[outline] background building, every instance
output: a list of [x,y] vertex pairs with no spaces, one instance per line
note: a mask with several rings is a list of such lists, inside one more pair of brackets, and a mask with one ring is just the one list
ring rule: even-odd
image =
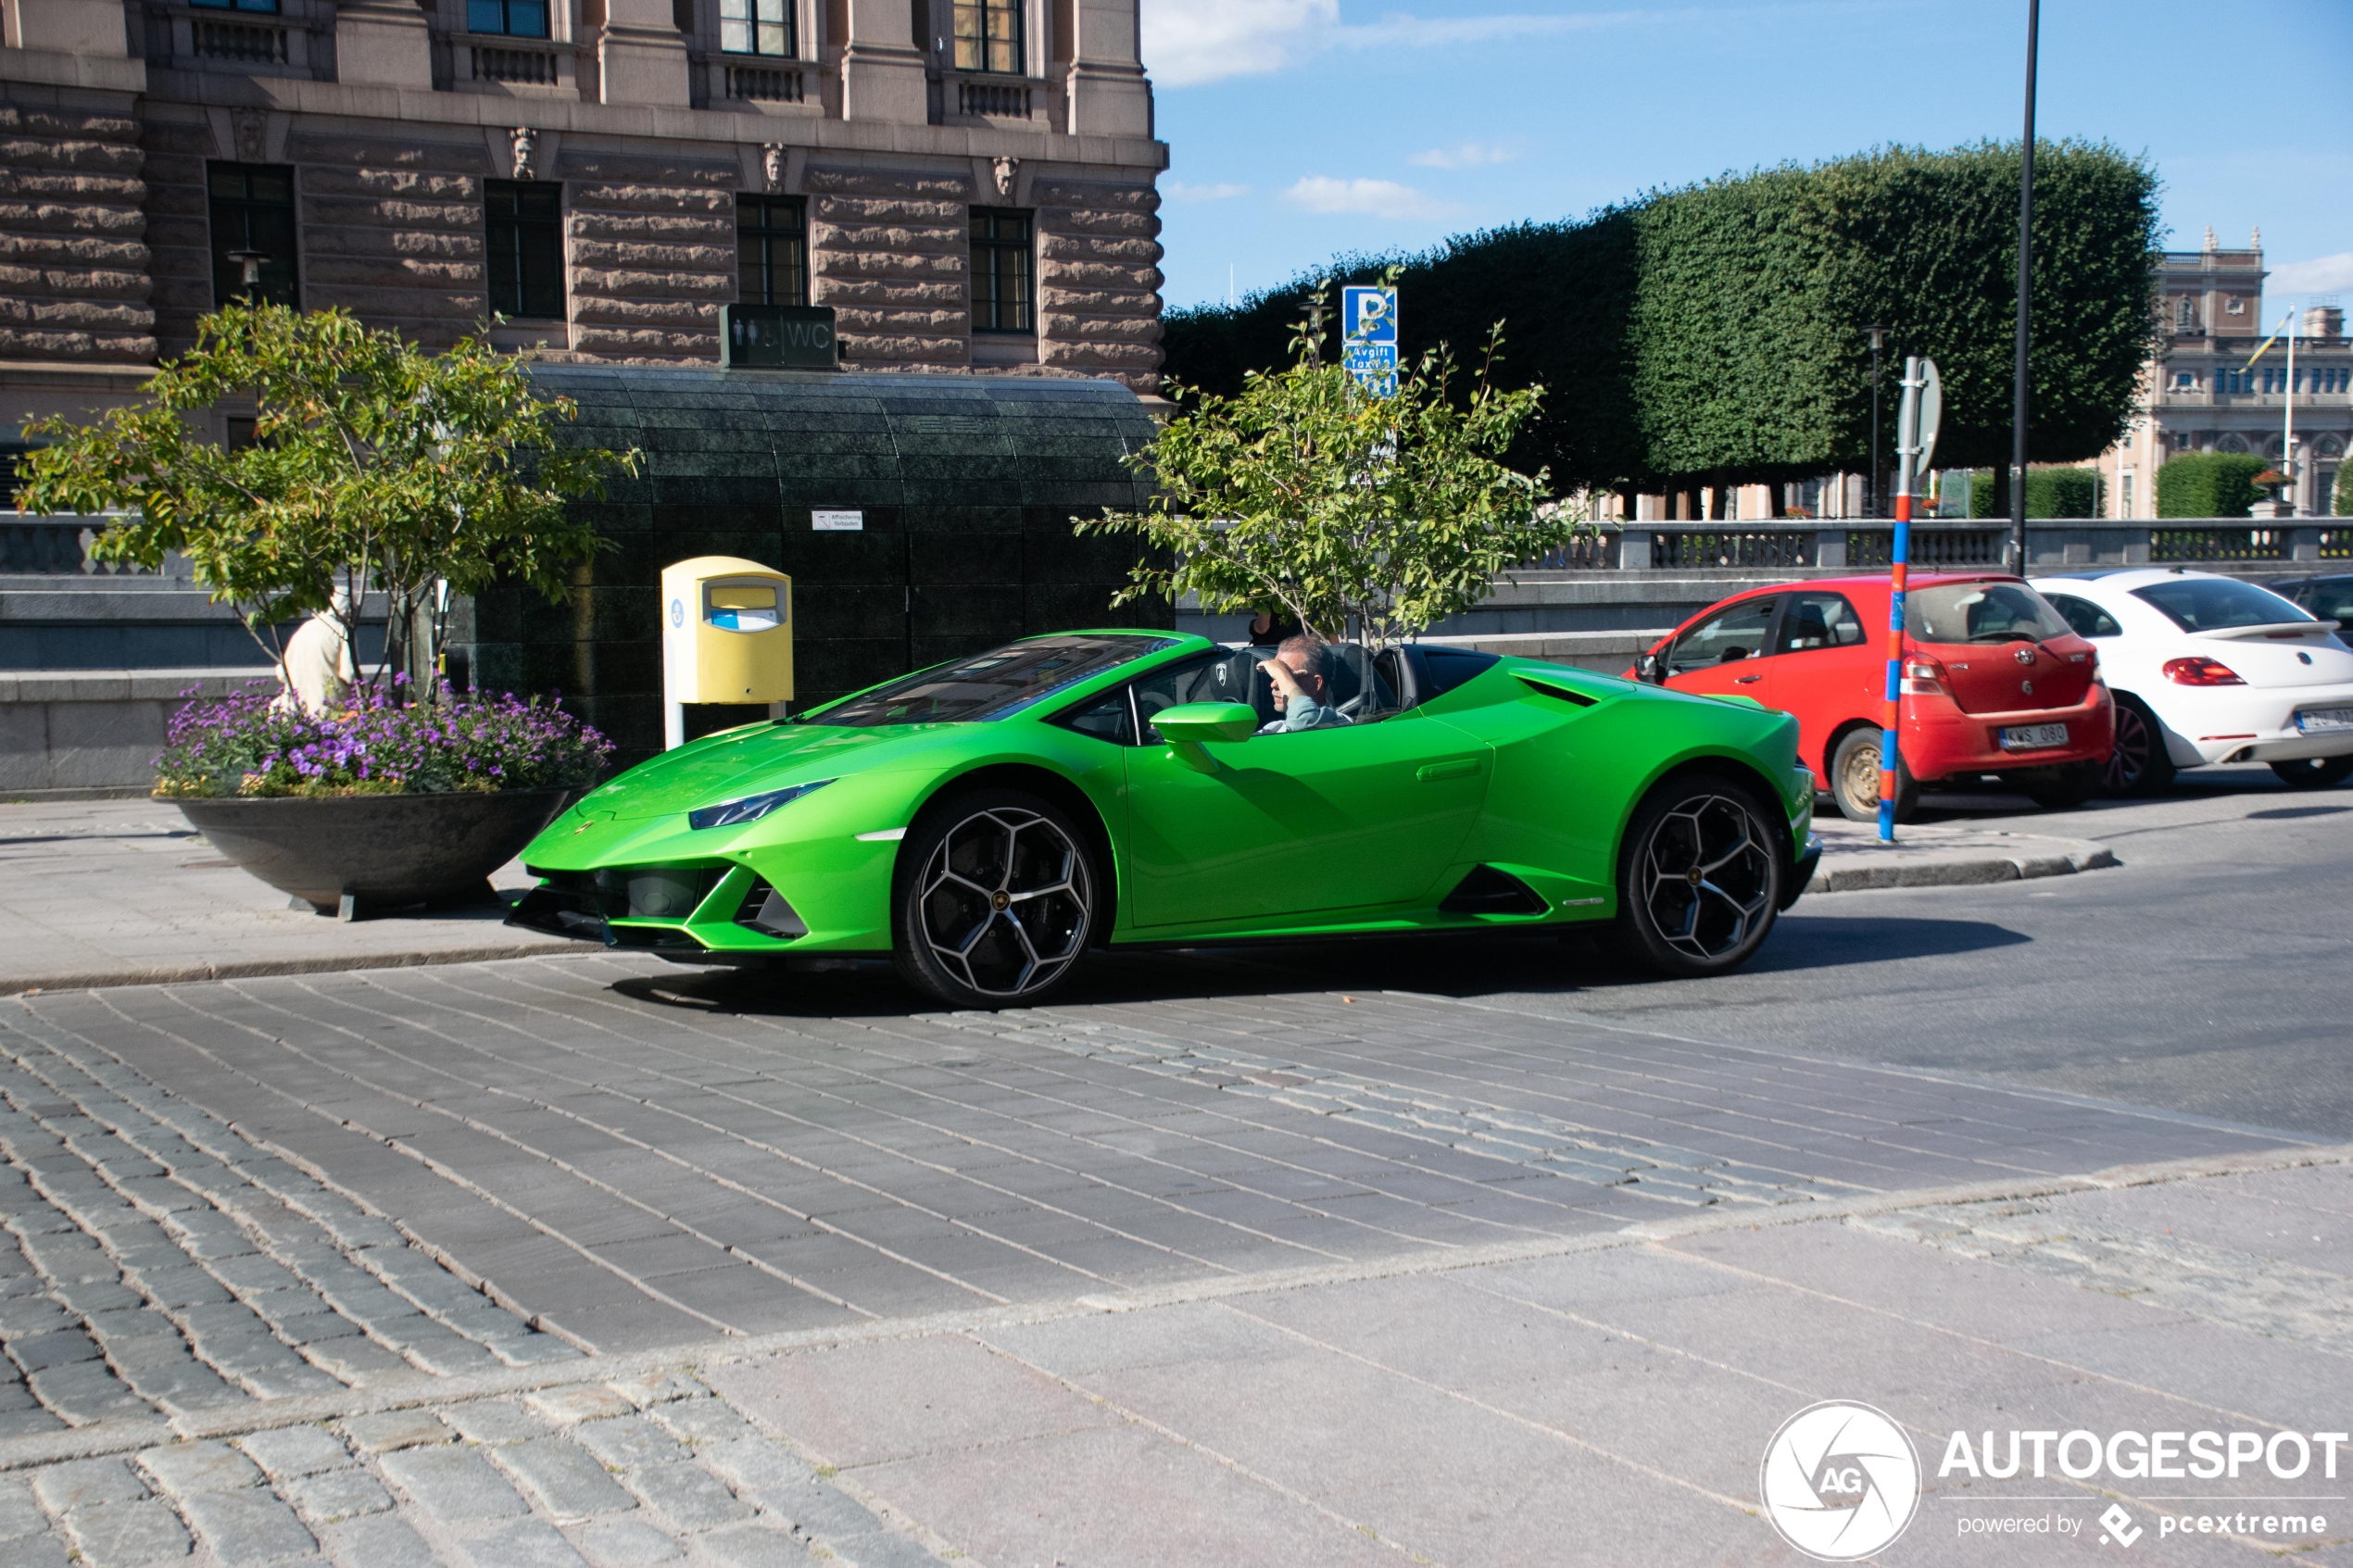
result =
[[736,300],[834,307],[848,369],[1116,377],[1139,394],[1156,391],[1160,308],[1155,179],[1167,161],[1137,51],[1138,0],[0,0],[0,441],[30,416],[131,399],[155,360],[188,345],[199,315],[245,290],[250,263],[261,295],[309,307],[341,306],[429,345],[448,343],[497,311],[502,342],[544,345],[557,360],[679,364],[718,360],[721,306]]
[[2189,452],[2248,453],[2279,464],[2290,455],[2296,460],[2295,499],[2298,515],[2327,514],[2337,472],[2353,435],[2353,345],[2346,338],[2343,311],[2332,303],[2314,303],[2299,312],[2296,321],[2295,454],[2284,451],[2284,418],[2290,395],[2284,335],[2250,370],[2246,362],[2281,320],[2261,319],[2264,270],[2259,229],[2246,249],[2221,249],[2210,228],[2201,251],[2164,253],[2157,290],[2164,339],[2147,371],[2139,403],[2123,439],[2097,460],[2105,480],[2108,515],[2120,520],[2156,517],[2156,472],[2170,455]]

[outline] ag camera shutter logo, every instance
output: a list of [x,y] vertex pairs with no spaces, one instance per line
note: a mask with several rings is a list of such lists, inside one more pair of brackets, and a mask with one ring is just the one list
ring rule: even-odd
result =
[[1760,1468],[1760,1497],[1768,1518],[1791,1547],[1821,1562],[1847,1562],[1868,1557],[1897,1539],[1912,1521],[1920,1495],[1920,1462],[1910,1438],[1894,1420],[1873,1407],[1846,1401],[1823,1401],[1798,1412],[1782,1424],[1768,1443]]

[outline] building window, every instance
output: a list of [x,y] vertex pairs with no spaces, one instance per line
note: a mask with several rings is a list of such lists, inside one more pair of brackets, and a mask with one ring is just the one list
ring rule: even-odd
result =
[[553,320],[563,318],[565,299],[561,227],[561,185],[558,182],[486,181],[486,278],[492,311],[512,318]]
[[2245,314],[2245,301],[2242,297],[2232,296],[2227,299],[2225,307],[2228,314],[2235,316]]
[[2195,305],[2190,297],[2184,296],[2177,299],[2175,307],[2177,331],[2185,332],[2194,330],[2196,324]]
[[1026,56],[1023,44],[1022,0],[955,0],[953,9],[954,59],[957,69],[1016,75],[1026,74]]
[[2134,517],[2134,475],[2128,472],[2120,476],[2120,519],[2129,521]]
[[467,0],[467,28],[471,33],[540,38],[549,37],[547,0]]
[[803,199],[738,195],[739,301],[750,305],[805,306],[808,302],[805,205]]
[[293,170],[283,166],[211,163],[208,171],[215,307],[247,297],[245,263],[253,254],[259,254],[258,280],[250,292],[258,301],[298,307]]
[[797,54],[791,0],[721,0],[721,40],[724,52],[793,58]]
[[1033,332],[1031,225],[1029,213],[975,207],[972,213],[973,325],[975,332],[1029,333]]
[[193,6],[205,8],[231,9],[252,13],[276,14],[281,10],[279,0],[189,0]]
[[2187,370],[2179,370],[2174,375],[2173,385],[2174,389],[2183,391],[2195,390],[2197,382],[2194,372]]

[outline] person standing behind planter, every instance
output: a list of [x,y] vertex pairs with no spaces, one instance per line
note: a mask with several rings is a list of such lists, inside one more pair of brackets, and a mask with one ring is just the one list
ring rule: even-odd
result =
[[313,614],[288,640],[279,671],[283,688],[276,706],[289,712],[297,709],[314,717],[346,702],[357,677],[354,658],[344,630],[343,615],[349,596],[340,584],[335,590],[335,605],[331,611]]

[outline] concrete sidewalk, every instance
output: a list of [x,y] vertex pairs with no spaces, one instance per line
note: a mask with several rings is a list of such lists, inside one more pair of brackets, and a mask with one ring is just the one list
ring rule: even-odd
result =
[[[593,945],[504,927],[497,909],[396,914],[348,924],[288,908],[284,897],[217,856],[168,802],[146,799],[0,804],[0,994],[455,962],[564,951],[595,952]],[[1895,847],[1877,845],[1873,829],[1831,816],[1817,822],[1827,848],[1809,890],[1815,894],[1881,887],[1973,884],[2068,873],[2118,863],[2102,844],[1951,825],[1906,826]],[[500,892],[516,896],[532,884],[519,862],[509,862],[490,879]]]
[[1892,1415],[1917,1450],[1920,1490],[1908,1528],[1871,1562],[2038,1565],[2127,1537],[2151,1563],[2353,1562],[2353,1477],[2321,1473],[2154,1483],[2103,1474],[1972,1478],[1947,1464],[1956,1432],[1978,1451],[1989,1432],[2302,1435],[2343,1433],[2353,1394],[2344,1302],[2353,1271],[2353,1170],[2339,1148],[1902,1194],[1808,1212],[1710,1212],[1483,1257],[1433,1250],[1363,1265],[1199,1281],[1148,1290],[389,1382],[0,1440],[0,1553],[13,1565],[193,1559],[198,1568],[265,1559],[376,1565],[708,1563],[1227,1568],[1232,1565],[1799,1563],[1759,1509],[1759,1461],[1781,1423],[1821,1399],[1856,1400]]
[[[391,917],[351,923],[289,908],[286,897],[220,858],[169,802],[147,799],[0,805],[0,993],[462,961],[553,951],[597,950],[586,944],[507,928],[497,909]],[[531,884],[518,862],[510,862],[490,879],[500,892],[519,892]]]

